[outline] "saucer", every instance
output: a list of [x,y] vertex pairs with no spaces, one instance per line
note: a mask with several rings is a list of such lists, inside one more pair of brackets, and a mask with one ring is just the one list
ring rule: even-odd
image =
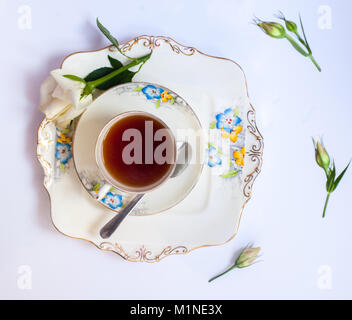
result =
[[119,85],[107,91],[101,95],[91,104],[78,121],[73,135],[73,159],[78,176],[86,190],[97,202],[114,211],[119,212],[136,195],[119,191],[110,185],[99,171],[95,155],[96,143],[99,135],[104,126],[113,118],[119,114],[131,111],[142,111],[154,115],[160,119],[169,127],[176,139],[177,143],[182,144],[184,138],[181,133],[191,132],[199,133],[199,140],[193,139],[187,139],[192,151],[192,155],[199,161],[191,161],[182,174],[169,180],[158,188],[146,194],[142,201],[138,205],[131,214],[140,215],[148,215],[162,212],[171,208],[184,199],[194,187],[200,176],[203,166],[206,147],[204,134],[199,120],[195,113],[183,98],[171,90],[156,84],[137,82]]
[[[263,139],[256,125],[256,114],[249,101],[245,76],[239,65],[228,59],[209,56],[192,47],[182,45],[169,38],[163,37],[141,36],[124,43],[120,48],[131,56],[142,56],[153,50],[152,56],[132,81],[161,84],[184,98],[192,108],[204,129],[208,131],[209,139],[205,153],[206,161],[198,182],[186,198],[172,208],[156,215],[130,216],[124,222],[108,240],[101,239],[99,229],[117,213],[100,204],[83,187],[75,169],[72,157],[72,138],[75,132],[75,121],[70,129],[64,132],[55,127],[54,123],[47,119],[42,120],[38,130],[37,156],[44,170],[44,184],[49,194],[51,205],[51,218],[57,230],[67,236],[88,241],[100,249],[116,253],[128,261],[156,262],[169,256],[188,253],[198,248],[223,244],[233,239],[238,230],[240,219],[245,205],[251,197],[253,184],[261,169],[263,146]],[[93,70],[108,65],[107,54],[125,62],[123,57],[114,47],[110,46],[96,51],[75,53],[67,57],[61,66],[65,73],[83,77]]]

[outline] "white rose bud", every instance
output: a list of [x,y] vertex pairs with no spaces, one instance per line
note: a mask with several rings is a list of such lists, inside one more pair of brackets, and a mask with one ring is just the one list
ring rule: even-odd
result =
[[73,119],[81,114],[92,101],[92,94],[81,98],[82,91],[85,85],[81,82],[76,81],[63,77],[64,73],[61,68],[55,70],[51,71],[51,75],[42,83],[40,90],[40,102],[38,107],[46,116],[50,120],[56,120],[57,123],[64,123]]
[[236,267],[239,268],[243,268],[252,265],[258,256],[260,249],[260,247],[256,247],[258,248],[246,248],[242,251],[240,255],[237,259],[235,263]]
[[260,247],[254,248],[248,246],[244,249],[243,249],[241,253],[233,265],[223,272],[210,279],[209,282],[211,282],[216,279],[222,276],[232,270],[236,268],[243,268],[251,266],[254,262],[258,256],[258,254],[261,248]]

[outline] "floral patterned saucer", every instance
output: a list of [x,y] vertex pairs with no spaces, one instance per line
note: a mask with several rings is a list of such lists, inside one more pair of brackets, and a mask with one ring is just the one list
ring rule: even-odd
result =
[[[120,113],[131,111],[143,111],[155,115],[167,124],[180,144],[187,139],[191,149],[194,162],[191,158],[190,163],[184,172],[176,178],[170,179],[159,188],[147,194],[131,214],[145,215],[158,213],[171,208],[184,199],[194,187],[200,176],[203,167],[205,151],[205,136],[198,118],[186,101],[174,92],[159,85],[140,82],[119,85],[109,90],[97,98],[81,117],[76,125],[73,142],[73,158],[78,175],[83,185],[91,196],[99,202],[114,211],[119,212],[135,195],[120,192],[107,183],[99,171],[95,158],[95,146],[99,134],[106,123]],[[195,139],[191,134],[199,134],[199,142]]]
[[[171,89],[166,91],[161,87],[140,86],[135,92],[136,96],[146,99],[153,104],[154,112],[169,112],[177,101],[176,91],[192,108],[208,137],[205,150],[206,161],[198,182],[186,198],[175,206],[158,215],[131,215],[107,241],[99,237],[99,229],[116,213],[109,208],[98,203],[84,188],[74,167],[72,156],[72,138],[80,125],[74,122],[71,127],[63,131],[56,127],[52,121],[44,118],[38,130],[38,158],[44,169],[44,184],[50,196],[52,220],[58,231],[70,237],[86,240],[103,250],[113,251],[129,261],[155,262],[172,255],[188,253],[197,248],[222,244],[232,239],[237,232],[242,212],[252,193],[252,185],[260,171],[262,162],[263,140],[256,126],[255,112],[249,101],[244,73],[238,65],[230,60],[206,55],[192,47],[182,46],[170,38],[160,37],[140,36],[125,43],[120,48],[131,56],[142,56],[153,50],[152,56],[132,81],[160,84]],[[124,58],[112,47],[107,47],[96,51],[75,53],[67,57],[61,65],[64,72],[82,77],[98,67],[108,66],[107,54],[124,61]],[[123,205],[124,198],[108,192],[105,202]],[[89,181],[92,193],[100,190],[99,181]],[[116,94],[113,87],[106,95]],[[90,107],[99,102],[99,97]],[[160,196],[161,204],[165,195]],[[139,87],[138,83],[130,85]]]

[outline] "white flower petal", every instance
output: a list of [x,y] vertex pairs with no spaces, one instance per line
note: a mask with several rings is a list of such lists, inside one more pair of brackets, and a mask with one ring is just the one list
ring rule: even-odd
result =
[[85,84],[79,81],[76,81],[63,77],[63,75],[68,74],[61,69],[57,69],[52,71],[51,70],[51,74],[63,91],[63,95],[66,99],[68,98],[73,104],[74,108],[79,109],[84,108],[89,105],[92,101],[92,96],[90,95],[82,99],[81,98],[81,94]]
[[40,102],[38,108],[45,114],[48,119],[56,120],[57,126],[65,126],[71,120],[81,114],[92,101],[93,99],[92,95],[89,95],[81,99],[81,94],[85,84],[81,82],[72,80],[62,76],[68,73],[63,71],[62,69],[58,69],[51,71],[51,75],[42,83],[40,91]]
[[47,119],[54,119],[56,118],[68,108],[70,104],[65,101],[60,100],[55,98],[51,98],[51,100],[46,104],[40,105],[39,108],[42,112],[46,114]]
[[52,76],[48,76],[41,85],[40,90],[40,97],[39,108],[40,106],[48,104],[51,100],[51,95],[57,85],[56,81],[55,80]]
[[58,85],[56,85],[56,86],[52,93],[52,97],[57,98],[64,101],[69,101],[67,102],[71,103],[70,98],[67,91],[66,91],[61,87]]
[[86,108],[79,109],[75,109],[71,104],[71,107],[57,119],[57,125],[60,127],[65,127],[66,122],[68,122],[73,119],[79,116],[85,109]]

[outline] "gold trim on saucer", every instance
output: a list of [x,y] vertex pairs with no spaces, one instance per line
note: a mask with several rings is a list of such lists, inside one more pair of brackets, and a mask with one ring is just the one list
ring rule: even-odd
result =
[[[75,237],[65,234],[56,227],[52,218],[52,212],[50,212],[52,222],[55,228],[62,234],[72,238],[84,240],[90,242],[99,249],[116,253],[126,260],[134,262],[157,262],[168,256],[179,254],[185,254],[202,247],[216,246],[224,244],[233,239],[237,233],[244,208],[251,197],[253,184],[261,170],[264,144],[263,138],[256,125],[256,116],[254,107],[250,103],[250,109],[247,113],[247,118],[248,122],[247,126],[248,132],[256,139],[256,144],[251,145],[246,152],[246,157],[252,162],[256,163],[255,169],[244,178],[244,182],[243,195],[247,198],[242,206],[240,216],[233,235],[227,240],[223,242],[215,244],[208,244],[195,247],[189,249],[181,245],[176,247],[168,246],[158,253],[154,253],[143,245],[135,251],[133,256],[127,253],[119,243],[103,242],[97,244],[87,239]],[[178,54],[183,54],[190,57],[196,53],[212,58],[226,60],[235,64],[239,67],[244,76],[248,100],[248,90],[247,81],[243,69],[234,61],[226,58],[218,57],[205,54],[194,47],[184,46],[170,38],[161,36],[152,36],[142,35],[122,44],[121,48],[124,52],[129,51],[140,41],[144,41],[143,45],[154,51],[160,46],[160,42],[163,41],[169,45],[172,51]],[[52,178],[51,174],[52,170],[50,163],[44,158],[43,153],[51,142],[49,135],[43,131],[51,121],[44,118],[38,128],[38,133],[37,156],[40,163],[43,167],[45,176],[44,181],[44,186],[48,193],[50,200],[49,185]],[[94,52],[108,49],[112,51],[117,50],[112,46],[108,46],[101,49],[83,52]],[[74,54],[82,53],[83,51],[70,54],[63,60],[62,64],[69,57]]]

